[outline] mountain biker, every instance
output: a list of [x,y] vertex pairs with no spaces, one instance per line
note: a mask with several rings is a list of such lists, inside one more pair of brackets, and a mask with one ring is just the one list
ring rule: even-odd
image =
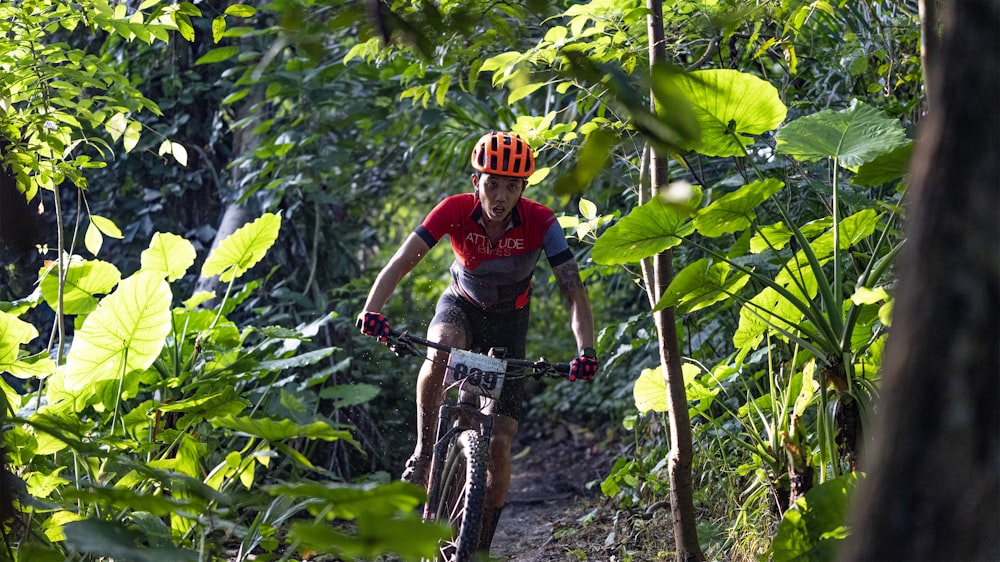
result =
[[[473,192],[453,195],[440,202],[408,237],[377,276],[357,321],[362,332],[385,342],[391,328],[381,311],[398,284],[443,236],[448,235],[456,258],[451,267],[452,281],[440,297],[426,337],[458,349],[506,347],[509,357],[524,358],[532,285],[531,275],[543,250],[569,307],[571,328],[580,353],[571,363],[570,380],[591,380],[598,368],[591,307],[574,257],[553,212],[548,207],[522,196],[534,167],[534,155],[527,142],[512,133],[490,132],[480,137],[471,154]],[[490,407],[496,416],[490,448],[490,461],[480,550],[487,551],[506,500],[510,477],[510,448],[522,413],[523,378],[505,381],[500,397]],[[431,348],[420,370],[417,383],[417,440],[413,456],[407,461],[402,479],[426,486],[439,408],[443,398],[442,382],[448,354]]]

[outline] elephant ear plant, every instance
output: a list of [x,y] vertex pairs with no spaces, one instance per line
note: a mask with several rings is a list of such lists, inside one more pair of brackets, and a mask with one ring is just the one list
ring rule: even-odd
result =
[[[889,183],[900,179],[911,144],[897,120],[860,103],[841,111],[823,111],[780,125],[786,113],[775,89],[758,78],[730,75],[735,71],[713,70],[694,72],[681,85],[701,122],[701,139],[688,145],[686,155],[736,157],[752,175],[711,179],[712,189],[689,185],[686,199],[655,199],[634,209],[600,236],[591,252],[596,263],[633,264],[668,247],[683,246],[694,259],[679,271],[654,310],[673,306],[682,315],[722,305],[739,310],[731,357],[716,366],[702,366],[704,376],[687,379],[689,394],[699,397],[690,415],[704,418],[741,444],[758,465],[763,490],[770,488],[780,514],[815,484],[854,470],[857,449],[876,389],[881,350],[891,310],[891,265],[901,245],[895,191],[887,198],[869,197],[861,182]],[[803,215],[803,202],[817,195],[825,214]],[[663,385],[649,379],[636,386],[637,392],[660,393]],[[738,407],[730,403],[734,387],[745,393],[746,403]],[[637,403],[648,409],[663,401],[637,394]],[[844,169],[852,173],[853,185],[845,187]],[[766,385],[757,385],[762,360]],[[786,156],[784,168],[774,163],[775,156]],[[653,379],[661,376],[651,369],[642,376]],[[778,129],[773,138],[763,135],[768,129]],[[754,139],[764,148],[750,150]],[[705,392],[713,387],[727,392]],[[728,420],[738,420],[738,431]]]
[[[175,304],[174,284],[186,274],[197,258],[193,244],[170,233],[156,233],[141,257],[139,270],[125,276],[110,262],[66,255],[62,265],[42,269],[38,292],[21,301],[0,304],[0,370],[12,377],[0,380],[0,409],[8,470],[7,484],[16,483],[16,525],[5,522],[2,547],[9,560],[22,561],[85,559],[175,560],[246,559],[253,553],[310,551],[355,557],[397,552],[411,559],[434,553],[441,529],[421,525],[413,511],[423,497],[419,488],[405,484],[349,483],[313,465],[302,447],[314,441],[342,441],[360,449],[351,428],[320,414],[318,386],[326,381],[321,364],[341,350],[331,347],[309,349],[309,336],[331,317],[296,327],[238,325],[229,318],[261,284],[255,280],[236,286],[262,259],[280,234],[281,216],[268,213],[237,230],[208,255],[200,272],[205,276],[218,275],[226,287],[224,295],[200,294]],[[28,349],[40,332],[22,316],[44,305],[73,318],[75,329],[64,361]],[[324,388],[323,393],[374,397],[378,389],[360,386],[349,389]],[[352,521],[351,527],[332,525],[332,520]]]

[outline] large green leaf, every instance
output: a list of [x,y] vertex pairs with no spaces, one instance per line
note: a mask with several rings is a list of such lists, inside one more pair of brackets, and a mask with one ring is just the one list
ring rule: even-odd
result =
[[149,247],[140,254],[141,266],[142,270],[162,272],[169,281],[174,281],[182,277],[194,262],[196,257],[196,252],[193,245],[187,239],[175,234],[158,232],[153,235]]
[[159,562],[165,560],[170,560],[178,562],[195,561],[199,559],[198,552],[179,549],[173,547],[151,548],[139,546],[145,542],[145,538],[138,531],[130,529],[119,523],[92,519],[69,522],[62,528],[67,546],[77,552],[92,555],[96,558],[104,558],[142,562]]
[[377,396],[381,391],[380,387],[374,385],[362,383],[352,383],[322,388],[319,394],[321,398],[334,400],[334,409],[363,404],[369,402]]
[[655,199],[638,207],[601,235],[595,243],[591,253],[593,261],[605,265],[617,265],[637,262],[680,244],[682,238],[694,232],[694,227],[688,219],[688,212],[684,207],[670,205]]
[[347,534],[332,525],[315,522],[297,522],[292,525],[289,535],[299,545],[300,549],[337,555],[338,559],[357,560],[383,559],[382,554],[395,553],[405,560],[431,559],[436,557],[439,541],[449,538],[452,532],[446,525],[425,523],[415,514],[400,514],[390,518],[363,515],[356,520],[356,530],[354,535]]
[[911,141],[880,155],[858,168],[857,175],[852,179],[852,183],[867,186],[875,186],[902,178],[907,174],[913,150],[913,142]]
[[322,439],[329,441],[341,439],[354,442],[353,438],[349,431],[335,428],[323,421],[317,421],[307,425],[302,425],[288,419],[255,418],[227,415],[213,418],[209,421],[213,426],[226,428],[256,436],[269,441],[280,441],[297,438]]
[[69,391],[82,391],[101,381],[115,379],[128,372],[145,371],[158,356],[171,329],[171,290],[161,275],[141,271],[121,282],[116,290],[100,302],[96,310],[88,316],[75,336],[63,374],[63,389]]
[[280,215],[268,213],[241,227],[221,242],[210,254],[203,265],[201,274],[204,278],[219,275],[221,281],[228,282],[241,276],[261,260],[276,240],[280,229],[281,221]]
[[263,371],[283,371],[312,365],[332,355],[338,349],[334,347],[327,347],[300,354],[290,357],[265,361],[261,362],[256,368],[256,370]]
[[237,414],[250,406],[250,402],[240,396],[236,390],[229,386],[219,391],[206,395],[198,394],[185,399],[158,406],[158,410],[164,412],[181,412],[209,417],[213,416]]
[[694,226],[703,235],[709,237],[716,237],[726,234],[730,234],[748,228],[757,217],[753,210],[764,202],[783,187],[784,183],[776,179],[769,179],[748,184],[733,192],[724,195],[706,207],[699,210],[694,219]]
[[846,521],[850,497],[857,485],[859,478],[854,472],[828,481],[814,487],[802,497],[797,499],[794,506],[785,513],[779,525],[772,544],[773,558],[774,562],[817,562],[834,560],[838,547],[849,534]]
[[[666,383],[663,373],[662,365],[655,368],[643,370],[633,386],[633,397],[636,408],[641,414],[648,411],[665,412],[669,409],[667,398]],[[685,383],[686,395],[689,401],[710,401],[718,391],[718,389],[709,389],[697,379],[701,371],[696,365],[689,363],[682,363],[682,375]]]
[[353,519],[363,514],[387,516],[403,511],[409,511],[417,507],[423,499],[423,494],[419,487],[400,481],[379,485],[370,483],[362,484],[351,484],[332,482],[300,481],[274,485],[267,488],[268,493],[275,495],[283,495],[298,498],[310,498],[318,501],[309,509],[324,514],[329,518]]
[[639,377],[633,385],[633,399],[637,410],[642,414],[648,411],[659,412],[665,412],[669,410],[666,393],[666,387],[661,365],[651,369],[643,369]]
[[11,314],[0,311],[0,372],[8,372],[18,357],[20,346],[29,342],[38,336],[37,329],[31,324],[23,321]]
[[680,314],[685,314],[705,308],[728,298],[748,283],[750,278],[749,274],[740,272],[733,273],[732,267],[726,263],[713,263],[707,258],[692,263],[677,273],[653,310],[656,311],[675,306]]
[[734,346],[742,351],[747,352],[756,348],[763,340],[764,333],[771,329],[797,332],[803,327],[799,325],[804,315],[800,307],[804,304],[808,307],[810,299],[816,292],[816,281],[810,270],[804,269],[810,274],[804,280],[809,297],[802,297],[802,291],[796,286],[787,287],[796,298],[795,302],[772,287],[766,287],[742,306],[740,310],[738,327],[733,336]]
[[[758,227],[754,235],[750,240],[750,253],[759,253],[769,250],[779,250],[785,247],[794,236],[792,231],[782,221],[774,224]],[[797,229],[808,239],[812,239],[828,230],[832,224],[832,217],[826,217],[806,223]]]
[[722,157],[746,155],[746,146],[754,141],[753,136],[762,134],[779,126],[786,117],[787,109],[774,86],[756,76],[729,69],[713,69],[692,72],[680,78],[677,83],[690,102],[700,127],[701,137],[699,141],[687,143],[684,147],[705,155]]
[[[87,314],[95,309],[98,303],[98,295],[108,294],[121,280],[121,273],[113,264],[99,260],[82,260],[74,258],[70,260],[66,270],[66,281],[63,291],[63,313],[74,315]],[[55,269],[51,269],[43,278],[41,282],[42,297],[53,310],[57,310],[59,279]]]
[[854,107],[840,111],[826,110],[800,118],[784,126],[777,134],[777,151],[803,161],[816,161],[828,158],[836,158],[841,166],[852,169],[907,144],[908,140],[900,123],[883,112],[858,102]]

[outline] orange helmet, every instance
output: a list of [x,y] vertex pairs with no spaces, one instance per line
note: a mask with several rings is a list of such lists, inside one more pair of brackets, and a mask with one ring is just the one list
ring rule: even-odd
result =
[[529,177],[534,171],[534,157],[530,146],[516,134],[504,132],[491,132],[482,136],[474,147],[471,156],[471,164],[476,171],[484,173],[525,178]]

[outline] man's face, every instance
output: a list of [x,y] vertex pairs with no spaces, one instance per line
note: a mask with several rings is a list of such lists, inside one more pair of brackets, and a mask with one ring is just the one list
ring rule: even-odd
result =
[[523,178],[485,174],[480,174],[477,184],[475,175],[472,176],[483,212],[484,218],[491,222],[506,220],[516,205],[524,189],[526,183]]

